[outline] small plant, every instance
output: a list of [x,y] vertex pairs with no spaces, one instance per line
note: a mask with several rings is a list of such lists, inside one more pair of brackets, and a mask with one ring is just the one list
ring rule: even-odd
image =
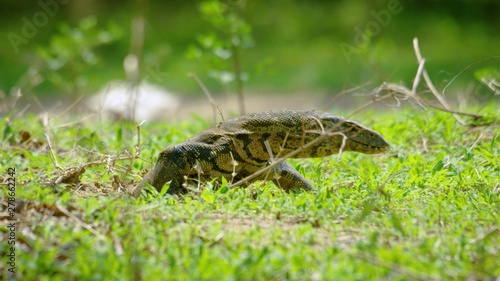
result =
[[199,7],[200,12],[203,18],[215,28],[215,32],[200,35],[197,39],[199,45],[190,47],[187,53],[188,57],[193,58],[202,59],[207,65],[209,75],[217,80],[224,85],[228,85],[234,83],[236,93],[238,97],[240,115],[245,113],[243,89],[247,75],[242,68],[242,53],[243,49],[253,46],[253,40],[251,36],[251,26],[239,15],[244,8],[246,1],[236,0],[209,0],[201,3]]

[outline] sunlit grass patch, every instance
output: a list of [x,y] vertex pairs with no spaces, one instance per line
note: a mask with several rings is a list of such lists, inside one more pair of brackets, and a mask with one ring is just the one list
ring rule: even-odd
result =
[[[209,126],[209,122],[198,119],[179,124],[146,124],[141,127],[140,155],[135,157],[137,142],[137,124],[103,125],[54,120],[52,126],[44,126],[34,115],[8,121],[2,119],[1,180],[5,181],[7,168],[15,166],[17,175],[16,208],[17,227],[16,234],[16,277],[25,280],[103,280],[144,279],[159,280],[363,280],[376,279],[399,280],[487,279],[500,276],[498,264],[500,247],[500,135],[498,124],[492,123],[479,127],[460,125],[447,112],[405,110],[395,113],[386,113],[372,122],[393,147],[387,154],[372,156],[346,152],[342,156],[288,161],[316,186],[316,192],[285,193],[270,182],[258,182],[246,188],[230,188],[228,181],[214,189],[211,182],[203,183],[184,196],[159,195],[155,190],[134,199],[126,194],[126,189],[139,181],[143,170],[150,168],[160,150],[181,141]],[[90,163],[74,182],[53,184],[65,169],[81,166]],[[1,242],[0,253],[7,253],[9,245]],[[31,140],[23,140],[20,131],[29,132]],[[488,109],[493,117],[499,111],[493,106]],[[9,235],[9,230],[2,224],[2,235]],[[2,203],[2,215],[8,204]],[[56,129],[58,124],[71,124]]]

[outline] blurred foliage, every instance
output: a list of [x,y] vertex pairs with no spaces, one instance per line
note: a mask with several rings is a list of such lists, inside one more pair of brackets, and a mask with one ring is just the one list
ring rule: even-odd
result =
[[253,42],[251,34],[251,26],[239,15],[246,5],[246,0],[208,0],[200,3],[199,7],[200,13],[205,20],[214,27],[216,32],[212,32],[199,35],[197,39],[198,45],[190,45],[185,55],[189,58],[198,59],[205,62],[208,75],[217,80],[224,85],[235,84],[234,90],[238,96],[240,104],[240,113],[244,115],[243,84],[248,75],[242,68],[241,64],[242,54],[243,50],[252,46]]
[[214,27],[217,32],[211,32],[198,35],[196,39],[198,44],[189,46],[186,55],[188,58],[199,59],[204,62],[208,74],[220,82],[225,85],[234,81],[236,73],[231,59],[236,55],[235,49],[241,49],[250,47],[254,44],[251,35],[251,26],[238,15],[239,3],[231,3],[237,1],[228,1],[224,2],[216,0],[211,0],[202,2],[199,7],[200,13],[205,20]]
[[73,28],[67,24],[60,24],[59,32],[52,36],[48,45],[37,47],[37,53],[42,60],[45,67],[42,71],[42,75],[48,79],[54,86],[72,94],[78,94],[79,89],[84,89],[89,82],[86,73],[92,72],[92,67],[97,65],[103,60],[95,53],[95,48],[119,39],[122,35],[122,29],[111,21],[106,29],[98,29],[96,17],[92,16],[82,20],[77,27]]
[[[339,90],[370,82],[375,86],[384,81],[411,83],[417,69],[417,65],[411,42],[413,37],[418,37],[428,72],[441,90],[453,78],[468,66],[486,58],[499,55],[500,39],[497,35],[500,24],[500,2],[495,0],[423,1],[384,0],[292,1],[278,0],[270,2],[261,0],[247,1],[237,17],[216,18],[222,7],[205,4],[213,1],[151,1],[145,2],[146,30],[143,57],[143,72],[171,90],[187,94],[201,94],[198,85],[185,74],[195,72],[214,93],[225,89],[208,69],[220,71],[225,68],[221,64],[228,55],[230,34],[241,34],[241,46],[247,47],[241,57],[242,68],[249,72],[245,85],[252,92],[315,92],[336,94]],[[92,16],[101,19],[112,19],[125,33],[115,41],[91,48],[95,56],[101,58],[98,65],[86,65],[85,73],[88,84],[82,92],[92,91],[111,80],[124,77],[123,60],[130,48],[130,25],[137,3],[133,1],[91,1],[75,0],[52,8],[53,16],[39,3],[59,3],[47,0],[31,4],[27,2],[6,0],[0,13],[1,35],[6,39],[10,33],[22,36],[27,23],[35,24],[36,34],[17,46],[17,54],[8,39],[0,48],[0,89],[8,92],[36,61],[35,47],[41,45],[49,49],[61,23],[75,27],[82,19]],[[462,73],[446,91],[450,93],[469,91],[473,94],[491,96],[493,92],[489,87],[476,81],[477,69],[498,68],[499,59],[490,59],[474,65]],[[42,94],[61,92],[60,87],[44,82],[32,91]],[[357,51],[346,57],[341,45],[351,45]],[[107,31],[108,27],[100,19],[94,32]],[[186,52],[193,57],[202,56],[202,60],[186,59]],[[39,22],[44,12],[48,20]],[[239,3],[242,1],[228,0],[224,3]],[[215,76],[220,80],[224,71]],[[474,87],[468,87],[472,82],[476,83]]]

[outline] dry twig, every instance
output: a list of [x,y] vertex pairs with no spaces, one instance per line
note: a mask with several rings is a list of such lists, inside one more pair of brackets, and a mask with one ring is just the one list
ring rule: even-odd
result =
[[[436,89],[426,70],[424,69],[423,68],[422,75],[426,83],[426,84],[436,98],[443,106],[448,112],[451,112],[451,108],[447,102]],[[417,59],[419,63],[419,64],[424,62],[424,60],[420,52],[420,51],[417,38],[414,38],[413,41],[414,48]],[[464,125],[465,123],[456,113],[452,113],[455,118],[460,124]]]
[[[410,100],[414,102],[423,109],[429,107],[450,113],[451,113],[460,124],[464,125],[466,123],[458,116],[460,115],[469,116],[477,119],[486,117],[483,115],[452,110],[443,95],[436,89],[425,68],[425,60],[421,55],[418,43],[418,39],[414,37],[413,44],[419,66],[411,88],[410,90],[405,86],[400,84],[384,82],[372,92],[374,97],[373,100],[359,107],[346,117],[349,117],[361,111],[367,107],[373,104],[386,99],[391,98],[395,99],[399,106],[401,101]],[[442,106],[439,106],[431,104],[418,95],[417,90],[423,76],[426,85]],[[467,69],[474,65],[489,59],[495,59],[500,58],[500,56],[485,59],[468,66],[453,78],[444,88],[443,94],[452,81]],[[382,92],[388,92],[387,94],[381,95]]]
[[213,110],[213,120],[214,124],[217,123],[217,112],[223,121],[224,121],[224,117],[223,117],[221,108],[217,105],[215,101],[209,91],[203,83],[196,74],[192,73],[188,73],[188,76],[194,78],[197,83],[207,98]]
[[63,213],[68,217],[74,221],[79,225],[86,229],[98,237],[99,239],[104,240],[106,239],[106,237],[95,230],[89,225],[81,220],[64,207],[56,203],[56,206],[59,211]]

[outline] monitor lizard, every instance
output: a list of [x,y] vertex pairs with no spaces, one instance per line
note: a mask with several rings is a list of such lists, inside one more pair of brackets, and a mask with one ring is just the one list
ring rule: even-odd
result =
[[[360,124],[329,113],[317,111],[293,110],[275,110],[249,114],[219,123],[179,144],[171,146],[160,152],[156,164],[133,189],[132,195],[137,197],[146,183],[160,191],[165,183],[171,181],[167,193],[172,194],[186,193],[186,182],[191,179],[202,181],[225,178],[229,182],[235,182],[248,184],[256,180],[271,180],[278,186],[284,190],[298,189],[313,190],[313,186],[297,171],[279,158],[303,158],[324,157],[343,151],[351,151],[369,154],[382,153],[388,149],[389,145],[380,134]],[[251,178],[251,176],[272,164],[274,163],[267,172]]]

